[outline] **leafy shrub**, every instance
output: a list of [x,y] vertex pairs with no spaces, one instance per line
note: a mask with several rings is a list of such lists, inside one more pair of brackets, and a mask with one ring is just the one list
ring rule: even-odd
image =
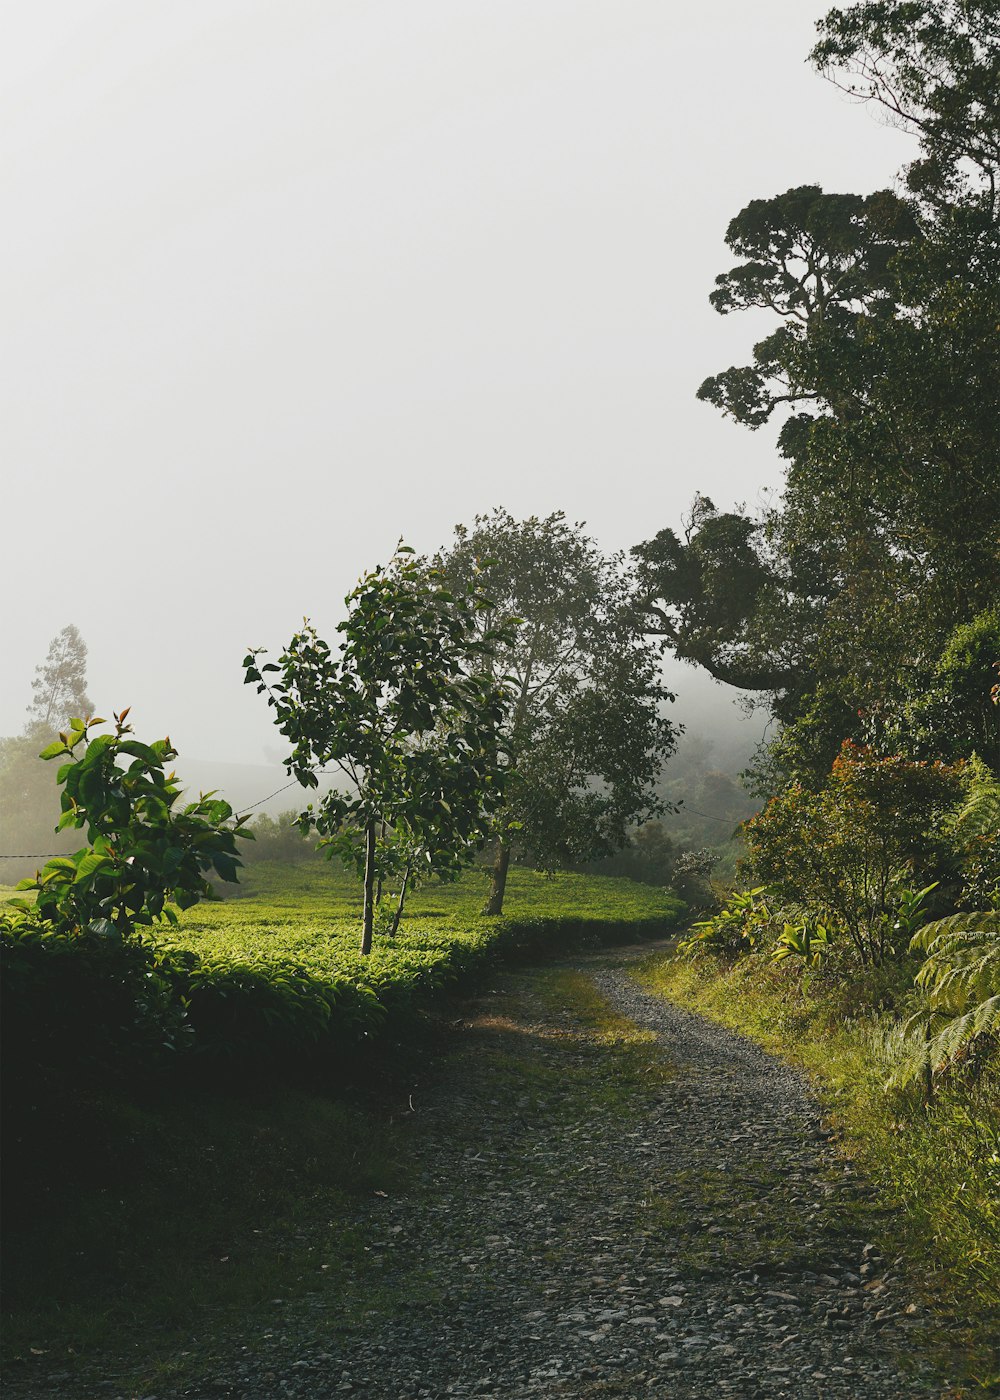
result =
[[74,933],[53,928],[35,916],[11,910],[0,915],[0,952],[5,1060],[11,1085],[38,1066],[106,1066],[129,1063],[145,1065],[191,1046],[192,1033],[183,999],[178,996],[171,958],[142,941],[124,938],[111,927]]
[[600,859],[582,863],[574,868],[598,875],[619,877],[652,885],[667,886],[672,884],[676,854],[675,842],[667,833],[662,822],[653,819],[630,830],[625,846],[614,854]]
[[188,953],[189,962],[178,979],[188,1006],[197,1049],[224,1059],[283,1061],[305,1054],[320,1045],[327,1051],[346,1052],[377,1035],[387,1012],[372,988],[347,977],[321,978],[290,962],[206,962]]
[[711,918],[694,923],[689,936],[678,944],[680,951],[686,953],[705,951],[730,954],[749,953],[758,947],[772,926],[774,918],[769,902],[769,891],[762,886],[751,890],[733,894],[720,912]]
[[513,889],[527,888],[528,909],[522,917],[491,919],[479,916],[481,881],[469,877],[465,889],[442,885],[433,895],[451,909],[426,910],[390,945],[379,945],[366,960],[357,952],[353,918],[330,918],[331,900],[336,908],[338,884],[325,861],[303,866],[255,866],[252,879],[274,886],[270,902],[246,898],[200,906],[187,927],[158,926],[157,938],[121,938],[113,928],[72,933],[52,929],[31,913],[8,910],[0,943],[8,1011],[7,1030],[15,1065],[144,1067],[179,1050],[208,1062],[245,1067],[293,1067],[313,1058],[343,1061],[404,1039],[413,1020],[434,996],[502,960],[536,956],[580,943],[659,935],[682,916],[684,905],[661,892],[616,882],[514,871]]
[[[901,711],[887,726],[881,739],[919,757],[943,757],[952,761],[976,753],[1000,776],[1000,709],[991,696],[997,662],[1000,657],[1000,607],[995,606],[954,628],[924,688],[902,706]],[[877,717],[873,716],[868,727],[874,728]]]
[[720,860],[720,853],[709,848],[683,850],[679,853],[674,863],[673,886],[686,902],[701,909],[718,907],[718,901],[708,879]]
[[963,800],[947,821],[946,828],[956,852],[962,883],[957,902],[966,908],[1000,907],[1000,782],[982,761],[974,755],[966,767],[966,790]]
[[777,796],[747,824],[748,864],[755,877],[769,886],[783,903],[803,903],[828,925],[845,932],[861,962],[873,966],[900,950],[893,938],[901,892],[915,881],[929,886],[949,864],[952,857],[942,820],[962,791],[962,766],[913,762],[897,756],[882,759],[849,742],[844,744],[823,790],[811,793],[796,783]]
[[230,805],[207,794],[194,803],[178,805],[182,789],[174,774],[164,771],[177,754],[167,739],[148,745],[131,738],[126,709],[115,717],[115,733],[91,737],[91,731],[105,720],[72,718],[68,730],[40,753],[42,760],[63,759],[55,779],[63,788],[59,829],[86,828],[89,843],[72,856],[52,858],[34,878],[22,881],[17,888],[36,891],[34,906],[42,920],[61,931],[117,932],[123,936],[162,918],[177,920],[172,906],[186,909],[201,899],[216,897],[208,873],[233,881],[241,863],[235,849],[245,818],[234,819]]
[[800,959],[804,975],[808,969],[816,968],[830,947],[830,935],[826,927],[812,920],[806,919],[798,923],[784,922],[771,953],[772,958],[777,962],[793,957]]

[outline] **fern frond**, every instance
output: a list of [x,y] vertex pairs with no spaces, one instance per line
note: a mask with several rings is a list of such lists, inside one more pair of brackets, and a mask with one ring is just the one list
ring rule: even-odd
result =
[[924,992],[924,1004],[901,1024],[894,1035],[900,1060],[890,1080],[899,1084],[912,1081],[921,1070],[942,1071],[977,1037],[1000,1035],[1000,910],[954,915],[928,924],[916,932],[910,944],[911,951],[924,953],[925,960],[916,977],[916,985]]
[[927,991],[931,1006],[936,1009],[961,1011],[972,1001],[982,1001],[1000,992],[1000,936],[996,936],[992,946],[975,950],[966,949],[955,955],[950,962],[931,960],[922,968],[916,982]]
[[952,830],[962,837],[971,838],[994,835],[1000,828],[1000,783],[995,780],[985,781],[980,779],[974,783],[966,799],[952,819]]
[[910,943],[910,951],[937,956],[953,943],[956,948],[966,942],[973,942],[978,937],[1000,934],[1000,911],[992,911],[957,914],[926,924],[915,933]]
[[1000,994],[980,1003],[967,1013],[952,1020],[927,1044],[926,1051],[933,1069],[937,1070],[949,1064],[961,1050],[981,1035],[997,1035],[1000,1031]]

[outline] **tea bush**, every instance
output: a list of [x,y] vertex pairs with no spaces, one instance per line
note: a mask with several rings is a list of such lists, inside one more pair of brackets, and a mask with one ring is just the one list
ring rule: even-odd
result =
[[517,870],[511,876],[511,900],[524,911],[498,920],[480,915],[482,879],[471,873],[456,884],[427,887],[414,897],[414,914],[394,938],[378,940],[367,959],[356,948],[357,895],[350,878],[321,861],[294,866],[260,863],[234,897],[189,911],[176,926],[162,925],[129,941],[109,932],[60,933],[26,910],[0,916],[0,950],[6,970],[7,1030],[15,1061],[55,1065],[76,1063],[148,1065],[186,1052],[212,1062],[285,1068],[315,1056],[343,1060],[405,1036],[411,1018],[440,993],[503,959],[542,955],[580,943],[652,937],[677,925],[686,908],[674,895],[621,880]]

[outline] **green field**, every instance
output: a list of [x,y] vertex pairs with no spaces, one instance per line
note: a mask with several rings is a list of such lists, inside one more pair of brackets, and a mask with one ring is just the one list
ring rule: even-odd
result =
[[291,962],[321,976],[349,976],[377,986],[387,982],[433,980],[437,970],[510,935],[514,928],[541,933],[544,925],[554,936],[577,928],[598,935],[656,934],[675,927],[685,908],[677,897],[659,888],[626,881],[561,872],[550,875],[527,869],[511,869],[504,917],[497,919],[482,915],[487,889],[482,870],[467,871],[456,883],[432,883],[416,891],[408,900],[406,916],[395,938],[377,934],[371,956],[360,957],[361,890],[358,881],[341,868],[316,860],[292,865],[261,863],[247,868],[238,887],[226,887],[226,897],[218,903],[203,902],[183,916],[178,928],[159,927],[154,938],[164,947],[189,949],[207,960],[229,959],[254,963]]

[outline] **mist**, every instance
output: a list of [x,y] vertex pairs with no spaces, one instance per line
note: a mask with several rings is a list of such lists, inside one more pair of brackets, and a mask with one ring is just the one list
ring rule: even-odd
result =
[[[240,660],[247,646],[281,647],[306,614],[331,636],[355,578],[390,555],[400,536],[422,552],[447,544],[454,526],[500,504],[518,517],[561,509],[614,551],[679,522],[696,488],[725,508],[781,488],[780,462],[767,429],[750,435],[693,398],[701,379],[744,355],[758,328],[718,317],[707,303],[714,276],[729,265],[724,228],[743,203],[805,181],[861,192],[890,183],[910,145],[899,132],[880,128],[804,65],[822,4],[712,0],[687,12],[650,0],[403,4],[255,3],[50,3],[12,13],[2,63],[8,249],[2,415],[7,481],[0,734],[21,730],[33,670],[56,631],[73,621],[89,645],[89,686],[100,714],[129,705],[139,735],[174,739],[182,775],[224,764],[255,769],[239,800],[257,800],[284,771],[266,704],[242,683]],[[678,720],[742,744],[749,728],[727,692],[689,666],[670,668]]]

